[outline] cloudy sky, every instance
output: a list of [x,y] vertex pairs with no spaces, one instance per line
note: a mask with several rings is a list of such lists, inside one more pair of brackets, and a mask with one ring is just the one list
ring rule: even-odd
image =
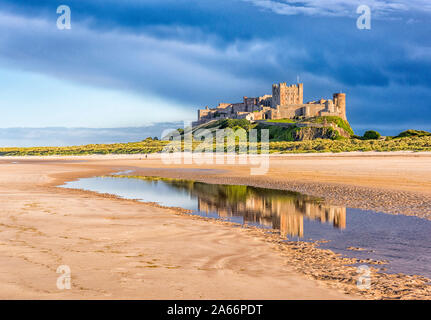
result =
[[[298,75],[304,84],[306,101],[331,96],[333,92],[347,92],[348,118],[358,133],[366,129],[377,129],[385,134],[393,134],[408,128],[431,130],[431,2],[427,0],[394,1],[380,0],[143,0],[114,1],[110,0],[65,0],[59,1],[37,0],[1,0],[0,7],[0,127],[77,127],[104,128],[141,126],[159,122],[194,120],[198,106],[240,101],[243,95],[254,96],[270,93],[272,82],[295,83]],[[365,4],[371,8],[372,18],[371,30],[360,30],[356,27],[357,7]],[[57,29],[58,5],[68,5],[71,10],[71,30]]]

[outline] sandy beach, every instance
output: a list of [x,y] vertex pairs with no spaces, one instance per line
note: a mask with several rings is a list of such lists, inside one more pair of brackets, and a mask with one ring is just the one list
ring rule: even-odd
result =
[[[271,156],[268,174],[261,176],[250,176],[250,165],[203,165],[189,164],[165,165],[157,155],[150,155],[147,160],[140,155],[128,156],[111,156],[0,158],[0,194],[2,205],[0,220],[0,299],[281,299],[431,298],[431,291],[424,278],[413,276],[378,274],[373,270],[374,280],[372,289],[365,293],[356,288],[356,268],[345,266],[354,260],[339,257],[330,251],[316,248],[311,244],[283,242],[277,234],[269,235],[257,229],[239,227],[234,224],[185,215],[180,209],[169,208],[82,191],[56,188],[66,181],[130,170],[135,174],[190,179],[212,183],[241,184],[297,191],[325,198],[330,203],[347,205],[354,208],[370,209],[395,214],[414,215],[431,220],[431,153],[403,153],[328,154]],[[71,267],[72,289],[60,291],[56,285],[58,275],[56,271],[61,264]]]

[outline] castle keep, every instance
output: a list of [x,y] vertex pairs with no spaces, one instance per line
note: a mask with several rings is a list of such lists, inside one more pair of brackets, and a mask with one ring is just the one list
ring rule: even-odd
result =
[[245,119],[252,121],[270,119],[282,119],[305,118],[320,116],[338,116],[346,121],[346,95],[343,93],[337,93],[333,94],[333,99],[321,99],[317,101],[303,102],[303,83],[288,85],[284,83],[273,84],[272,89],[272,95],[266,95],[254,98],[244,97],[242,103],[221,103],[215,108],[207,108],[198,110],[198,121],[192,124],[199,125],[213,120],[228,119]]

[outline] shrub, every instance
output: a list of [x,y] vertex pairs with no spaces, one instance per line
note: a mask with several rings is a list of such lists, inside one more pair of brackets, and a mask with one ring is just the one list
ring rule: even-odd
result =
[[369,130],[364,133],[363,138],[366,140],[376,140],[380,138],[381,137],[380,133],[377,133],[379,132],[373,130]]

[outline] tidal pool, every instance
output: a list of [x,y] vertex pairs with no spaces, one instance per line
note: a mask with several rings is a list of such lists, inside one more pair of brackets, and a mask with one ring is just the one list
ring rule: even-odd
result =
[[[169,179],[149,177],[127,177],[119,176],[87,178],[67,183],[61,187],[113,194],[126,199],[135,199],[145,202],[156,202],[163,206],[178,207],[193,210],[192,214],[219,219],[266,228],[277,229],[286,239],[304,241],[327,240],[319,246],[347,256],[366,259],[384,260],[388,261],[387,272],[423,275],[431,279],[431,221],[415,217],[388,214],[329,205],[317,198],[294,192],[246,186],[210,184],[187,180]],[[350,251],[351,247],[363,249],[360,251]]]

